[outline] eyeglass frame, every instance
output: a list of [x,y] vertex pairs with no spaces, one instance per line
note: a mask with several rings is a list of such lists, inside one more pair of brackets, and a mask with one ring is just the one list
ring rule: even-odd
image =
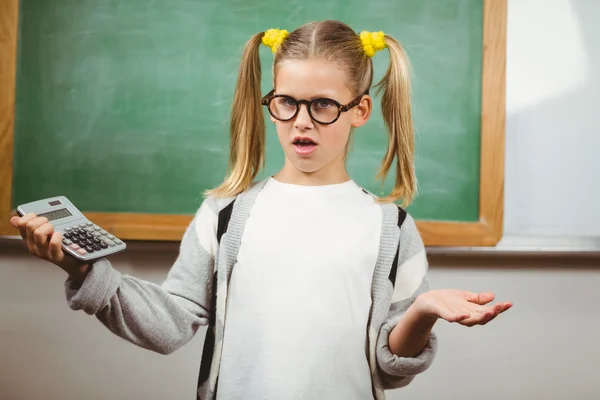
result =
[[[306,105],[308,114],[313,121],[322,125],[329,125],[335,123],[340,117],[342,112],[346,112],[360,104],[360,102],[364,96],[369,94],[369,88],[349,103],[344,105],[333,99],[323,97],[310,100],[300,100],[296,99],[291,96],[282,94],[274,94],[275,90],[273,89],[261,99],[261,104],[266,106],[271,116],[276,119],[282,122],[288,122],[296,118],[300,110],[302,104]],[[334,120],[330,122],[321,122],[314,118],[311,112],[311,106],[313,102],[319,101],[320,100],[325,100],[330,101],[337,106],[338,114]],[[296,111],[293,116],[285,120],[277,117],[273,114],[270,108],[270,102],[274,99],[279,97],[285,97],[294,100],[296,103]]]

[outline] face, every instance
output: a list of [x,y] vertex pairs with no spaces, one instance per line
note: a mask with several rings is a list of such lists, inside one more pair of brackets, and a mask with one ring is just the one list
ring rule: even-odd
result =
[[[367,122],[371,108],[371,98],[365,94],[358,106],[340,114],[338,121],[328,125],[321,124],[311,119],[306,104],[302,104],[295,118],[289,121],[283,122],[271,117],[271,121],[276,124],[277,133],[286,158],[284,170],[289,175],[307,175],[320,174],[320,180],[327,180],[328,175],[334,179],[346,174],[344,159],[351,128],[360,126]],[[297,100],[310,100],[318,98],[330,98],[345,106],[357,97],[347,86],[345,73],[333,63],[320,59],[284,61],[276,68],[275,94],[287,95]],[[313,109],[313,115],[318,119],[319,107],[330,107],[330,104],[318,102]]]

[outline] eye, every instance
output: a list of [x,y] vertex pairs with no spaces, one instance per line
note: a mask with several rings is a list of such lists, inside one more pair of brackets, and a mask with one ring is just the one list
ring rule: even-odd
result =
[[295,107],[296,105],[296,101],[293,99],[289,97],[277,97],[276,100],[279,105],[287,107]]
[[313,107],[314,107],[318,109],[326,109],[332,107],[336,107],[335,103],[332,100],[328,99],[318,99],[313,102]]

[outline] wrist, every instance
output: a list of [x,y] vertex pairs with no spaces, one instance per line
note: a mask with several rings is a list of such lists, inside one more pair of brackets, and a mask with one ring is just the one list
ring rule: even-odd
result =
[[431,307],[428,307],[428,302],[426,298],[427,293],[422,293],[424,294],[419,295],[407,310],[405,314],[409,314],[409,317],[413,319],[415,323],[426,325],[433,325],[438,320],[439,316],[435,312],[431,311]]
[[421,306],[421,302],[416,299],[406,311],[402,317],[401,321],[393,328],[389,335],[388,344],[391,352],[400,357],[414,357],[423,349],[429,337],[435,323],[439,317],[425,312],[425,308]]
[[75,268],[71,268],[68,272],[69,278],[75,282],[78,283],[83,283],[89,271],[89,264],[85,264],[78,266]]

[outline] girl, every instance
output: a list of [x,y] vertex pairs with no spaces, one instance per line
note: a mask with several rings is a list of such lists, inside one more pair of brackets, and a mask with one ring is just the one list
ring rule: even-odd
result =
[[[112,332],[141,347],[168,355],[188,342],[201,325],[208,325],[197,391],[198,399],[383,399],[385,389],[402,387],[430,366],[436,351],[436,339],[431,330],[438,318],[468,326],[486,323],[511,306],[511,302],[489,305],[495,295],[454,290],[427,290],[427,262],[424,247],[413,219],[393,202],[400,199],[407,206],[416,193],[408,62],[399,42],[382,32],[357,34],[342,22],[324,21],[304,25],[292,32],[272,30],[254,35],[245,46],[233,102],[229,174],[220,186],[209,192],[183,237],[179,255],[162,286],[120,274],[105,258],[90,265],[80,265],[61,251],[61,234],[44,218],[28,215],[12,218],[32,254],[57,264],[67,272],[66,290],[69,307],[94,315]],[[347,174],[345,162],[352,132],[367,122],[371,114],[372,56],[385,47],[390,53],[390,65],[378,88],[383,91],[382,108],[390,139],[378,176],[384,179],[395,160],[396,184],[390,195],[379,199],[360,188]],[[265,126],[261,104],[268,109],[285,155],[285,163],[277,174],[262,181],[254,182],[264,160]],[[273,67],[274,89],[261,99],[259,44],[269,45],[275,54]]]

